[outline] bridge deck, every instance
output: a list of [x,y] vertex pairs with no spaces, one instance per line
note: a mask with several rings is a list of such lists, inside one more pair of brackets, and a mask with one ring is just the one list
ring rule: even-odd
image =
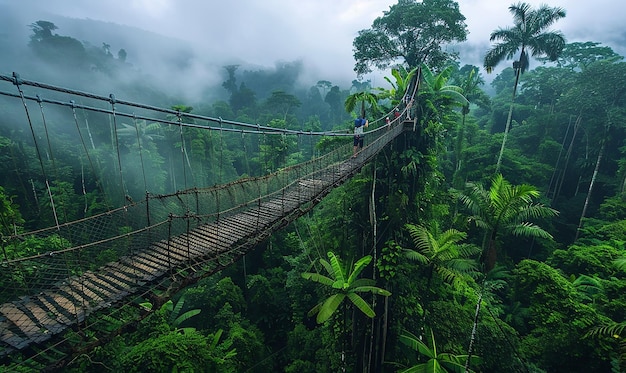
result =
[[315,178],[305,177],[273,198],[250,207],[246,211],[224,216],[212,223],[201,225],[179,236],[156,242],[131,256],[127,256],[93,271],[87,271],[78,276],[64,279],[47,290],[0,305],[0,356],[46,340],[70,327],[82,323],[88,315],[98,310],[107,308],[128,297],[137,294],[149,284],[161,281],[175,270],[217,260],[226,254],[237,258],[265,239],[272,233],[304,214],[316,204],[332,189],[354,174],[382,148],[405,129],[400,125],[377,139],[380,143],[376,146],[371,145],[363,149],[357,158],[344,161],[316,174]]

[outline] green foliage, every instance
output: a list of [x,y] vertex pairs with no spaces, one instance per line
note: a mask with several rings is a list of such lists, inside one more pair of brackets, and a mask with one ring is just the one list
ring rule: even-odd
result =
[[446,51],[445,44],[450,43],[464,41],[467,34],[464,16],[460,13],[458,4],[450,0],[428,0],[421,2],[410,0],[402,0],[393,5],[372,23],[372,28],[359,31],[358,36],[353,40],[354,56],[356,63],[354,70],[360,75],[370,72],[372,68],[383,69],[396,62],[399,58],[403,60],[403,64],[409,68],[413,68],[425,63],[431,66],[439,67],[450,60],[454,59],[456,55]]
[[170,332],[159,336],[147,339],[132,348],[126,355],[121,358],[123,369],[128,372],[208,372],[236,372],[232,359],[235,355],[235,351],[225,346],[217,347],[215,337],[219,339],[218,335],[208,338],[196,331],[190,331],[183,334],[175,331]]
[[398,269],[398,265],[400,260],[402,256],[402,247],[394,241],[390,240],[391,241],[387,241],[381,251],[381,254],[376,265],[379,275],[384,280],[388,281],[395,277]]
[[594,309],[577,301],[573,285],[554,269],[543,263],[530,260],[521,261],[514,271],[511,285],[513,298],[529,308],[527,323],[531,328],[528,334],[522,336],[521,348],[523,355],[534,361],[539,361],[540,365],[549,371],[558,371],[581,372],[592,370],[603,371],[608,363],[606,357],[607,349],[591,340],[583,338],[591,326],[603,319]]
[[553,267],[561,269],[567,274],[572,274],[576,276],[583,275],[597,275],[603,278],[609,278],[615,271],[609,264],[620,257],[622,250],[619,248],[608,244],[591,245],[575,244],[568,247],[567,250],[555,250],[552,255],[548,258],[547,263]]
[[486,53],[483,64],[489,73],[503,59],[512,57],[517,51],[521,50],[518,62],[520,71],[526,71],[529,66],[529,55],[536,56],[547,55],[551,61],[555,61],[565,45],[565,38],[560,32],[552,31],[545,32],[558,19],[565,17],[566,13],[564,9],[557,7],[552,8],[542,4],[538,9],[532,9],[529,4],[520,2],[509,7],[514,20],[514,27],[500,28],[491,34],[490,41],[501,41]]
[[493,177],[489,191],[479,184],[469,184],[469,193],[461,196],[461,200],[471,213],[469,219],[484,231],[488,241],[484,243],[483,248],[486,252],[487,272],[495,266],[496,256],[496,240],[499,234],[509,234],[517,236],[533,237],[551,239],[552,235],[537,225],[527,220],[545,217],[551,217],[557,215],[557,211],[541,204],[534,204],[533,199],[539,197],[539,191],[533,186],[525,184],[514,186],[504,179],[500,173]]
[[450,229],[443,232],[439,230],[438,224],[434,223],[430,229],[417,225],[407,224],[405,227],[412,238],[415,249],[405,249],[405,254],[407,258],[430,268],[438,273],[442,280],[456,286],[460,286],[464,276],[478,276],[478,267],[475,260],[471,257],[478,255],[482,251],[478,247],[471,245],[459,245],[458,242],[466,238],[467,234],[454,229]]
[[[422,339],[405,330],[399,337],[400,341],[414,351],[426,358],[426,362],[416,364],[416,365],[398,371],[402,373],[415,373],[422,372],[426,373],[467,372],[471,372],[474,370],[465,370],[465,363],[468,357],[467,355],[457,355],[449,353],[438,353],[433,331],[430,331],[430,346],[423,342]],[[479,360],[478,356],[472,356],[471,361],[472,365],[478,364]]]
[[202,311],[199,309],[194,309],[182,312],[185,301],[185,294],[179,298],[175,304],[174,304],[172,300],[168,300],[161,308],[161,312],[165,312],[169,313],[169,322],[172,327],[178,329],[182,323],[191,318],[199,314]]
[[317,314],[316,321],[321,324],[328,320],[347,296],[351,303],[367,316],[371,318],[375,316],[375,313],[368,304],[358,293],[370,292],[371,293],[386,296],[391,296],[390,292],[384,289],[374,286],[374,280],[356,278],[371,261],[372,257],[368,255],[360,259],[353,265],[351,264],[345,267],[334,253],[329,251],[327,254],[329,261],[320,258],[320,262],[328,274],[328,276],[317,273],[306,272],[302,274],[303,278],[317,282],[332,288],[333,294],[309,311],[309,316]]

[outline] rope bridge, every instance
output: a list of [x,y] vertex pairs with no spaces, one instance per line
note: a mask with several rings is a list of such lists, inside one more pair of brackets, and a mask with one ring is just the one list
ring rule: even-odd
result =
[[[53,346],[75,338],[86,340],[101,332],[111,332],[141,315],[143,308],[139,304],[148,301],[156,308],[178,290],[231,264],[272,234],[312,209],[323,197],[354,174],[403,131],[414,129],[414,122],[405,121],[406,113],[386,124],[383,119],[371,122],[374,129],[367,134],[365,148],[352,159],[351,133],[298,131],[225,120],[125,101],[24,80],[14,73],[11,77],[0,75],[0,83],[11,83],[11,90],[0,91],[0,104],[16,113],[15,123],[28,127],[34,150],[41,173],[39,182],[30,181],[41,217],[47,216],[52,223],[49,228],[31,231],[13,224],[10,232],[3,226],[0,281],[0,356],[39,345],[64,331],[63,338],[51,347],[35,349],[40,354],[55,354]],[[89,187],[97,194],[104,195],[100,212],[91,214],[85,209],[86,216],[65,222],[63,218],[69,216],[62,193],[51,179],[64,172],[54,161],[63,154],[53,146],[52,132],[66,131],[64,139],[75,137],[76,148],[64,151],[80,159],[82,190],[86,201]],[[245,154],[256,152],[256,163],[265,166],[263,149],[270,139],[294,138],[300,153],[308,155],[306,160],[254,176],[227,175],[222,163],[227,142],[239,138]],[[170,153],[170,161],[175,163],[169,176],[160,178],[160,183],[149,181],[157,171],[148,164],[151,139],[147,134],[151,122],[168,129],[175,152]],[[213,158],[220,160],[220,167],[195,162],[190,150],[195,144],[187,144],[190,131],[207,131],[214,147]],[[104,152],[92,135],[94,123],[105,123],[110,133],[110,152]],[[134,158],[124,154],[124,130],[135,135]],[[323,154],[314,147],[313,138],[329,140],[337,145]],[[128,179],[143,180],[144,196],[138,199]],[[148,191],[167,189],[166,184],[175,191],[159,194]],[[211,166],[213,176],[200,179]],[[130,162],[140,162],[139,170],[131,168]],[[213,181],[212,185],[202,185],[203,180]],[[92,176],[97,183],[85,181]],[[29,94],[28,90],[37,90],[37,94]]]

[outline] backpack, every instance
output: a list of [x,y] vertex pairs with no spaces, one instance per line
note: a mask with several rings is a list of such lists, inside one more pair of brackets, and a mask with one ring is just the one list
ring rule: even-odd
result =
[[363,118],[358,118],[356,119],[355,120],[355,127],[358,127],[356,128],[363,126],[365,123],[365,119]]

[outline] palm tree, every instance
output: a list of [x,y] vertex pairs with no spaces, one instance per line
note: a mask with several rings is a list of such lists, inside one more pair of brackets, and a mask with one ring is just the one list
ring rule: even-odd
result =
[[[384,289],[374,286],[376,281],[372,279],[357,278],[366,266],[372,261],[372,257],[368,255],[360,259],[353,265],[342,265],[341,261],[334,253],[329,251],[327,254],[329,261],[320,258],[320,262],[328,274],[328,276],[317,273],[302,273],[303,278],[308,279],[326,285],[332,289],[333,294],[313,307],[308,313],[309,318],[317,313],[316,320],[318,324],[322,324],[330,318],[345,298],[349,299],[351,303],[367,316],[371,318],[375,317],[375,312],[368,304],[358,293],[371,293],[386,296],[391,296],[390,292]],[[341,356],[342,364],[345,364],[345,344],[342,348]],[[345,327],[347,321],[344,319],[342,334],[347,336]],[[344,317],[345,318],[347,306],[344,302]]]
[[372,258],[370,255],[364,257],[360,259],[353,265],[344,267],[339,258],[332,252],[327,252],[329,261],[322,259],[319,260],[329,276],[324,275],[317,273],[303,273],[301,277],[326,285],[332,289],[333,294],[318,304],[309,311],[308,315],[311,316],[317,314],[316,321],[321,324],[330,318],[345,298],[348,298],[352,304],[370,318],[375,316],[375,313],[368,304],[358,293],[371,293],[386,296],[390,296],[391,292],[375,286],[375,281],[371,279],[361,279],[357,278],[366,266],[371,262]]
[[499,170],[504,149],[511,122],[513,107],[520,76],[523,72],[527,71],[529,66],[529,54],[534,57],[547,56],[549,60],[555,61],[565,46],[565,39],[561,32],[555,31],[544,31],[558,20],[566,15],[565,10],[559,7],[549,7],[543,4],[537,9],[532,9],[529,4],[521,2],[510,6],[509,11],[513,14],[514,27],[501,28],[491,33],[490,41],[501,41],[486,53],[484,60],[484,66],[489,74],[496,65],[504,59],[511,59],[519,50],[519,58],[512,64],[515,71],[515,82],[503,139],[496,167],[496,175]]
[[459,86],[448,84],[448,82],[454,69],[452,65],[445,68],[440,72],[436,74],[423,64],[422,69],[423,83],[418,94],[419,99],[418,103],[422,108],[424,119],[429,120],[434,117],[434,120],[441,121],[440,115],[441,109],[453,105],[465,106],[470,103],[463,94],[463,89]]
[[375,88],[380,91],[379,98],[390,98],[393,105],[399,104],[411,86],[412,80],[418,72],[419,68],[417,67],[409,71],[402,67],[391,69],[391,74],[395,81],[394,83],[388,76],[383,78],[391,85],[391,89]]
[[[467,355],[456,355],[449,353],[441,353],[437,351],[434,335],[431,329],[431,348],[418,337],[406,330],[399,336],[400,342],[408,346],[414,351],[428,358],[426,362],[415,365],[399,371],[399,373],[428,373],[465,372],[472,372],[466,369],[462,362],[467,359]],[[481,359],[474,355],[471,362],[476,363]]]
[[429,285],[434,271],[437,272],[445,282],[455,285],[458,285],[464,275],[476,273],[478,268],[475,260],[469,257],[480,253],[480,249],[472,245],[458,245],[459,241],[464,240],[468,234],[452,229],[441,232],[436,222],[431,229],[418,225],[407,224],[405,227],[409,232],[414,244],[415,249],[405,249],[405,254],[408,259],[418,262],[428,267],[430,271],[428,281]]
[[527,219],[556,216],[558,211],[540,204],[534,204],[533,199],[539,197],[539,191],[533,186],[525,184],[514,186],[505,180],[500,173],[493,177],[489,190],[478,184],[467,184],[470,188],[469,194],[461,195],[461,200],[471,213],[470,220],[474,222],[476,226],[485,230],[485,240],[483,244],[483,250],[486,273],[495,267],[496,259],[496,245],[499,234],[508,233],[516,236],[553,238],[548,232]]
[[374,111],[378,106],[378,96],[375,94],[368,91],[360,91],[362,92],[357,92],[350,95],[346,98],[344,105],[346,112],[351,113],[355,109],[356,105],[360,102],[361,106],[360,111],[361,118],[365,118],[365,114],[366,102]]

